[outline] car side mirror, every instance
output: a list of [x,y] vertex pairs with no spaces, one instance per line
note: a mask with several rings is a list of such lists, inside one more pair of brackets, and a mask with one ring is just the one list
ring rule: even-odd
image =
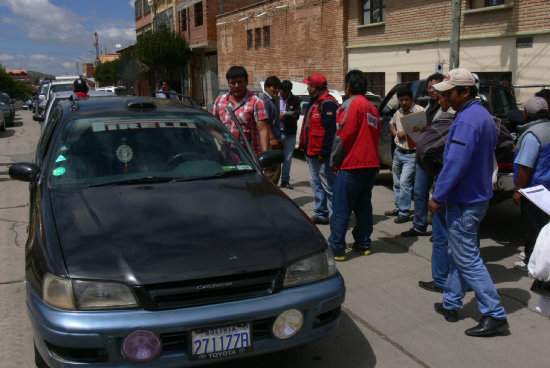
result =
[[35,181],[37,177],[40,170],[35,164],[22,162],[23,163],[18,163],[12,164],[9,168],[9,175],[12,179],[20,181],[31,182]]
[[282,151],[278,150],[269,150],[263,152],[259,154],[258,159],[259,164],[261,168],[265,168],[274,166],[280,164],[284,161],[284,156]]
[[41,123],[44,121],[44,116],[40,114],[34,114],[33,116],[33,120]]

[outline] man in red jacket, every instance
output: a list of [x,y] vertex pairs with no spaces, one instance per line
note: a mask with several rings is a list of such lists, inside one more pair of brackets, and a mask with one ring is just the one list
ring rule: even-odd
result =
[[87,84],[85,80],[81,78],[77,78],[73,83],[73,92],[75,92],[78,98],[89,97],[88,93],[89,89]]
[[346,246],[345,237],[351,212],[355,212],[356,218],[356,224],[352,232],[354,243],[346,247],[351,250],[355,250],[364,255],[372,254],[370,248],[373,225],[371,196],[375,175],[380,167],[378,148],[378,142],[381,128],[377,109],[364,97],[367,90],[367,80],[365,74],[358,70],[353,70],[346,75],[345,82],[346,99],[337,112],[337,130],[330,158],[330,166],[335,169],[337,173],[333,189],[333,213],[330,220],[331,235],[328,240],[337,261],[345,261],[346,257],[345,252]]

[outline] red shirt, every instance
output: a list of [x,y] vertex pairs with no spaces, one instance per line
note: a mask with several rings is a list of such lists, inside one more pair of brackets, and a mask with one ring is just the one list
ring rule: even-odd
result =
[[337,112],[336,123],[337,121],[337,131],[331,155],[331,166],[341,170],[357,169],[364,168],[380,168],[380,163],[378,149],[378,144],[381,126],[377,109],[362,95],[357,95],[349,98],[341,105]]
[[259,138],[259,134],[256,126],[257,121],[266,121],[267,117],[262,100],[256,96],[250,90],[245,97],[237,106],[230,99],[230,92],[219,96],[214,103],[212,112],[231,132],[239,141],[240,134],[238,129],[232,119],[230,114],[226,111],[226,107],[231,108],[241,123],[245,135],[256,154],[259,154],[260,149]]

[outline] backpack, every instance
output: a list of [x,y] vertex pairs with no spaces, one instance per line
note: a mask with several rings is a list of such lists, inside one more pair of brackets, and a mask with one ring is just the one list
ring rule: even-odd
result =
[[443,158],[447,137],[451,126],[454,119],[454,115],[446,112],[443,112],[437,120],[433,121],[431,125],[424,131],[416,142],[416,159],[419,166],[429,175],[433,177],[438,176],[443,166]]

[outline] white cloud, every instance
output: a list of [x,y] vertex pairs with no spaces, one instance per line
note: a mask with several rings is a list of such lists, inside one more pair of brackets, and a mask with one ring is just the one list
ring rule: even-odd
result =
[[32,54],[30,57],[31,59],[36,60],[55,60],[55,58],[54,57],[50,57],[43,54]]
[[0,54],[0,62],[5,62],[14,60],[14,56],[5,54]]
[[13,19],[8,20],[9,24],[14,24],[20,29],[27,32],[29,38],[36,41],[49,42],[60,42],[66,45],[76,45],[88,39],[89,34],[80,23],[80,17],[69,9],[53,5],[49,0],[0,0],[0,4],[9,7],[13,14]]
[[73,61],[69,62],[66,62],[62,63],[62,66],[67,69],[71,68],[75,66],[75,62],[71,62]]

